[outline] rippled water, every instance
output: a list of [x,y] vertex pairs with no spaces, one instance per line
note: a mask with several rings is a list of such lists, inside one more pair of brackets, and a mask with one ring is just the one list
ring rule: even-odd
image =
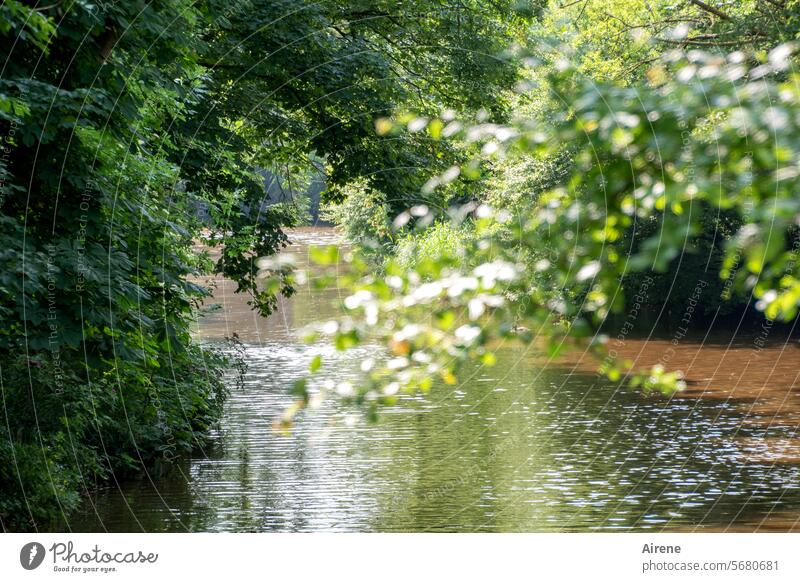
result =
[[[222,426],[212,446],[180,464],[167,475],[114,484],[90,499],[69,526],[76,531],[540,531],[681,529],[782,530],[800,529],[800,448],[797,443],[798,411],[796,384],[800,361],[796,345],[783,342],[756,351],[748,342],[704,341],[704,345],[684,341],[670,358],[675,366],[687,370],[691,388],[678,398],[646,397],[598,380],[589,364],[579,359],[547,364],[532,351],[500,349],[496,368],[479,368],[461,385],[409,400],[385,412],[376,426],[349,422],[349,412],[330,402],[303,417],[288,437],[271,430],[273,420],[288,404],[287,387],[304,373],[315,354],[324,353],[328,379],[353,377],[360,361],[376,348],[365,347],[342,355],[325,346],[307,346],[297,341],[296,330],[309,322],[334,316],[339,292],[303,289],[267,321],[253,316],[222,282],[215,295],[223,307],[205,319],[197,333],[211,343],[236,331],[245,343],[249,367],[244,388],[232,392]],[[622,350],[642,363],[653,363],[664,353],[666,341],[628,341]],[[330,242],[336,237],[330,230],[296,232],[292,251],[303,261],[308,243]]]

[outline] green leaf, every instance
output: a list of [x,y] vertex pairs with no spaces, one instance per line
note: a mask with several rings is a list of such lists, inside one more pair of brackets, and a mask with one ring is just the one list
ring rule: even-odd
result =
[[311,246],[309,249],[309,256],[311,261],[318,265],[324,266],[333,265],[339,262],[339,248],[335,245],[326,245],[324,246]]

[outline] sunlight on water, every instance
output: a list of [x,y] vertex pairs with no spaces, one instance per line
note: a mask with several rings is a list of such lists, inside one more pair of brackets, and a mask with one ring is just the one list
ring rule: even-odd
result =
[[[342,354],[325,345],[306,346],[297,339],[297,330],[310,322],[335,317],[339,290],[319,291],[304,287],[268,319],[256,318],[228,284],[220,281],[214,295],[220,307],[201,320],[197,335],[212,344],[236,332],[245,343],[248,370],[243,389],[232,392],[222,426],[211,447],[182,462],[167,475],[111,486],[93,497],[69,525],[76,531],[493,531],[760,529],[782,531],[800,528],[800,447],[797,443],[798,407],[794,381],[800,362],[795,345],[759,350],[716,342],[703,347],[684,341],[672,361],[688,371],[689,391],[671,400],[642,396],[598,380],[589,363],[580,358],[547,365],[534,353],[500,348],[497,367],[477,370],[461,385],[407,400],[383,414],[378,425],[348,424],[349,412],[330,402],[304,416],[288,437],[272,430],[272,421],[291,401],[286,391],[318,352],[325,356],[325,378],[339,381],[355,377],[359,363],[377,348],[365,347]],[[295,232],[290,251],[304,264],[308,244],[328,244],[338,239],[333,230],[308,229]],[[645,364],[662,356],[665,347],[657,341],[628,340],[625,355]],[[759,358],[759,367],[747,369],[745,356]]]

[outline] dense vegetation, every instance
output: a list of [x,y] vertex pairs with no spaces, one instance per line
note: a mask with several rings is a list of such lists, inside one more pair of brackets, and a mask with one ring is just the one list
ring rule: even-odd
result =
[[[380,338],[388,355],[370,363],[360,383],[335,386],[337,394],[364,406],[371,415],[403,394],[429,390],[435,383],[458,384],[458,372],[468,363],[494,364],[496,347],[510,341],[537,341],[552,359],[570,346],[594,350],[607,377],[647,390],[673,391],[682,387],[680,370],[638,370],[608,349],[604,329],[627,335],[637,326],[688,331],[688,326],[732,314],[737,325],[747,318],[759,318],[763,325],[795,320],[800,299],[800,273],[797,266],[800,145],[797,141],[800,100],[794,43],[797,32],[796,4],[767,2],[738,7],[693,2],[640,7],[633,3],[602,5],[578,1],[578,15],[563,28],[552,9],[532,36],[539,41],[520,49],[530,74],[520,86],[512,123],[498,125],[479,118],[393,116],[376,122],[376,131],[390,134],[427,129],[434,140],[443,134],[475,152],[473,160],[450,168],[426,184],[426,191],[447,191],[458,177],[479,184],[470,204],[460,205],[454,196],[446,217],[438,208],[418,206],[396,218],[389,252],[382,258],[383,274],[375,276],[372,254],[345,255],[355,273],[343,320],[326,324],[308,336],[330,335],[341,350]],[[287,423],[308,397],[302,382],[298,404],[283,419]],[[614,31],[633,44],[605,42]],[[322,265],[335,255],[319,252]],[[324,362],[315,362],[311,372],[324,368]],[[631,40],[623,34],[642,30]]]
[[[606,86],[648,89],[664,73],[663,56],[671,51],[705,51],[724,56],[736,48],[747,53],[745,64],[753,65],[774,47],[797,38],[799,9],[795,2],[710,3],[686,1],[645,2],[631,1],[609,3],[591,0],[551,4],[530,30],[522,49],[530,63],[522,87],[510,98],[511,116],[520,125],[535,124],[538,129],[546,128],[577,100],[576,83],[597,83],[600,91]],[[430,205],[440,217],[446,208],[468,200],[518,214],[527,212],[543,192],[567,182],[574,168],[573,144],[566,139],[543,151],[519,151],[482,160],[480,172],[470,174],[467,184],[463,179],[468,172],[461,173],[457,182],[440,189],[435,203]],[[721,209],[698,204],[694,211],[701,222],[700,233],[689,246],[698,252],[681,253],[680,260],[670,261],[661,272],[647,274],[655,279],[645,303],[651,312],[678,313],[692,294],[695,280],[722,264],[725,244],[742,224],[741,214],[730,208]],[[368,246],[385,249],[384,257],[396,253],[396,243],[405,239],[403,254],[410,254],[407,232],[389,233],[376,238],[368,225],[390,223],[396,212],[371,205],[356,205],[344,204],[331,214],[346,229],[349,236]],[[729,285],[718,277],[712,277],[696,320],[738,323],[742,316],[755,321],[759,317],[746,289]],[[554,86],[547,77],[561,59],[570,62],[570,76]],[[628,271],[621,292],[629,302],[639,287],[640,276]],[[661,231],[657,221],[639,221],[635,227],[640,239],[649,231]],[[437,233],[416,232],[412,238],[423,246],[428,236],[442,237],[441,221]],[[631,228],[623,234],[627,246],[638,245]],[[655,319],[639,318],[638,325],[648,330]],[[457,226],[462,236],[446,236],[451,242],[463,237],[463,225]],[[405,123],[417,117],[409,115],[393,119]],[[347,206],[356,211],[348,221]],[[440,132],[438,121],[433,125],[434,133]],[[369,222],[364,220],[367,211],[372,212]],[[669,327],[669,317],[659,323]],[[459,119],[468,125],[475,120]],[[685,31],[676,37],[676,28]],[[671,75],[676,67],[668,66]]]
[[[357,244],[348,317],[327,328],[341,350],[378,336],[392,355],[365,368],[363,383],[337,387],[342,396],[366,404],[371,412],[405,392],[457,381],[459,366],[472,360],[491,366],[497,341],[547,336],[550,356],[576,340],[603,348],[596,332],[612,314],[624,314],[644,279],[655,280],[652,295],[680,313],[701,277],[709,283],[707,307],[743,314],[756,302],[769,319],[793,319],[800,296],[796,256],[799,94],[792,70],[800,9],[794,0],[756,0],[746,3],[682,0],[602,2],[375,0],[170,0],[110,2],[6,0],[0,7],[1,260],[0,343],[0,522],[6,531],[49,527],[76,507],[81,493],[118,473],[142,471],[201,445],[218,418],[225,396],[226,355],[192,340],[189,329],[208,290],[195,283],[199,274],[216,273],[232,278],[263,315],[275,308],[277,293],[291,294],[294,273],[257,258],[276,255],[300,212],[291,203],[266,204],[264,170],[298,185],[324,174],[327,212]],[[655,370],[631,380],[646,387],[672,389],[680,382],[677,373]],[[627,372],[624,363],[605,358],[603,371],[616,380]],[[314,253],[323,266],[340,260],[336,248]],[[219,252],[217,261],[196,247],[200,239]],[[299,410],[312,384],[298,384]]]
[[[266,205],[262,169],[296,182],[324,170],[329,198],[341,197],[349,182],[367,175],[381,197],[398,207],[428,179],[418,170],[444,168],[458,159],[455,147],[437,147],[412,135],[385,140],[373,133],[373,119],[400,109],[435,112],[445,104],[464,112],[483,108],[499,120],[507,110],[507,88],[517,80],[517,67],[501,56],[528,16],[514,14],[508,2],[463,2],[453,8],[418,0],[380,2],[283,0],[110,2],[59,1],[43,3],[8,0],[0,5],[0,132],[2,136],[0,222],[2,274],[0,278],[0,375],[3,409],[0,425],[0,522],[7,531],[49,527],[76,507],[80,493],[121,472],[142,470],[199,446],[218,417],[224,397],[224,355],[191,341],[190,324],[207,290],[193,282],[198,274],[215,271],[235,280],[263,314],[274,308],[276,292],[292,293],[289,273],[270,288],[257,287],[255,258],[276,253],[287,240],[283,230],[298,216],[290,204]],[[216,264],[193,247],[201,237],[222,252]]]

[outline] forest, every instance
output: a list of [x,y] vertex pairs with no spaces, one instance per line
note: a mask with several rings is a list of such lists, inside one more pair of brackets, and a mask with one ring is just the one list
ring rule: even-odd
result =
[[473,366],[497,366],[500,344],[530,345],[552,360],[571,349],[591,353],[602,377],[648,394],[670,395],[686,387],[684,375],[667,360],[643,369],[615,353],[615,339],[653,328],[670,335],[690,324],[792,329],[800,302],[800,195],[800,77],[797,72],[800,4],[794,0],[491,0],[93,0],[7,0],[0,5],[0,319],[0,524],[4,531],[46,531],[64,522],[95,489],[185,457],[211,442],[243,366],[236,334],[216,346],[197,340],[192,329],[215,293],[203,277],[230,280],[255,313],[266,318],[304,285],[309,274],[282,259],[294,228],[309,224],[309,199],[301,195],[274,202],[265,189],[265,171],[298,193],[322,180],[321,218],[341,232],[348,244],[315,246],[309,251],[320,288],[337,277],[347,288],[340,317],[304,329],[305,342],[329,342],[339,352],[380,345],[354,381],[322,382],[330,363],[323,354],[313,357],[304,376],[283,387],[293,402],[275,414],[275,430],[288,432],[322,393],[373,421],[405,397],[457,385]]

